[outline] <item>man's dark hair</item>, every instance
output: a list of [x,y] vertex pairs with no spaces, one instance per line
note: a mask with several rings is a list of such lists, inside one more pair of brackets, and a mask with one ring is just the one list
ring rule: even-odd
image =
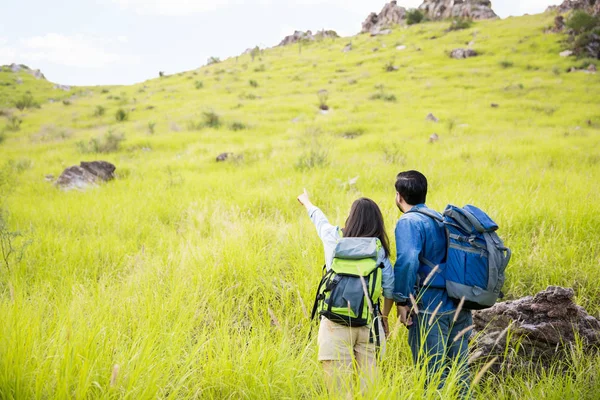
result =
[[344,227],[343,232],[344,237],[374,237],[379,238],[383,248],[384,248],[386,257],[390,256],[388,235],[386,233],[382,214],[378,206],[373,200],[366,198],[360,198],[354,202],[352,206]]
[[401,172],[397,176],[395,186],[397,192],[401,195],[405,202],[412,206],[426,202],[427,190],[427,186],[428,186],[426,177],[421,173],[414,170]]

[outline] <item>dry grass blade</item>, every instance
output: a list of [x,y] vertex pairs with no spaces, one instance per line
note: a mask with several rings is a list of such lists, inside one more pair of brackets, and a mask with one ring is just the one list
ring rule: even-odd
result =
[[410,293],[409,298],[411,303],[414,311],[417,315],[419,313],[419,309],[416,301],[413,295],[411,294]]
[[439,311],[443,303],[442,304],[441,300],[431,315],[428,322],[428,326],[430,326],[432,325],[435,318],[435,317]]
[[[363,276],[359,275],[359,276],[363,290],[364,293],[367,299],[371,299],[370,298],[367,287],[366,282]],[[374,312],[373,307],[371,303],[371,301],[367,301],[367,303],[371,316]]]
[[454,315],[453,321],[454,323],[456,322],[461,311],[464,305],[465,299],[464,295],[461,299]]
[[483,376],[496,361],[497,361],[498,357],[494,357],[492,360],[485,364],[483,368],[478,372],[474,379],[472,383],[472,387],[473,386],[477,385]]
[[298,297],[300,302],[301,308],[305,317],[308,319],[309,317],[305,304],[299,291],[298,289],[297,291]]
[[113,387],[117,384],[118,375],[119,371],[119,365],[117,364],[115,364],[112,371],[110,382],[110,386]]
[[456,333],[458,334],[454,337],[453,342],[456,342],[464,336],[464,335],[475,327],[475,325],[471,325]]
[[277,328],[281,328],[281,326],[273,311],[269,308],[268,307],[268,312],[270,316],[272,325],[276,326]]
[[427,286],[429,282],[433,279],[434,275],[439,271],[439,265],[436,265],[434,269],[429,273],[423,283],[423,286]]
[[472,353],[468,359],[467,364],[469,365],[473,363],[476,360],[483,355],[483,351],[479,350],[478,350],[473,353]]
[[511,323],[499,334],[494,343],[493,347],[496,347],[498,344],[507,333],[510,328],[512,324],[512,320]]
[[391,332],[389,337],[390,339],[390,340],[396,337],[402,325],[400,322],[396,322],[396,324],[393,331]]

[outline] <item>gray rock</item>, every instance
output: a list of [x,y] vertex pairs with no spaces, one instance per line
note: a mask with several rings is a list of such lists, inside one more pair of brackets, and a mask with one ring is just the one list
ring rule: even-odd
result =
[[92,187],[97,186],[98,183],[110,181],[110,180],[114,179],[114,172],[117,168],[112,164],[105,161],[93,161],[91,162],[81,162],[79,166],[72,166],[65,169],[56,181],[55,185],[64,190],[70,190],[74,189],[83,190]]
[[429,138],[429,143],[434,143],[438,141],[439,139],[439,135],[437,133],[433,133]]
[[461,18],[477,20],[494,19],[498,17],[492,9],[491,1],[485,0],[425,0],[418,8],[423,12],[428,19],[433,20],[441,20],[453,18]]
[[16,84],[21,85],[19,84],[23,84],[23,79],[19,77],[19,78],[16,79]]
[[361,33],[369,33],[373,36],[392,33],[391,32],[390,28],[400,24],[404,24],[406,19],[406,9],[397,5],[397,1],[394,0],[385,5],[379,14],[373,13],[375,12],[370,13],[362,24],[362,28]]
[[343,49],[342,51],[345,53],[350,52],[352,49],[352,43],[348,43]]
[[450,56],[451,58],[458,59],[464,59],[477,56],[478,54],[475,50],[471,49],[466,49],[458,48],[460,49],[455,49],[451,51]]
[[426,117],[426,121],[436,122],[436,123],[440,120],[431,113],[429,113]]
[[233,153],[227,152],[223,153],[222,153],[217,156],[216,159],[217,162],[222,162],[226,161],[229,157],[233,155]]
[[565,356],[572,345],[579,340],[585,351],[600,347],[600,321],[590,315],[581,307],[574,303],[574,289],[551,286],[536,295],[512,301],[500,302],[489,309],[473,312],[474,327],[474,348],[481,357],[498,357],[503,361],[505,354],[511,354],[511,364],[535,365],[539,362],[546,366]]
[[569,50],[566,50],[559,53],[560,58],[561,57],[568,57],[573,55],[574,54],[573,51]]
[[71,89],[71,87],[67,85],[63,85],[57,84],[52,88],[66,91],[70,91]]

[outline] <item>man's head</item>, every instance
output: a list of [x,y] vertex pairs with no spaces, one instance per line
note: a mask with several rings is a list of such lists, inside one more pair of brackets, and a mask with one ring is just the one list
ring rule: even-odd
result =
[[397,176],[395,186],[397,192],[396,197],[396,203],[399,209],[403,212],[405,212],[413,206],[420,204],[425,203],[427,194],[427,178],[421,173],[414,170],[401,172]]

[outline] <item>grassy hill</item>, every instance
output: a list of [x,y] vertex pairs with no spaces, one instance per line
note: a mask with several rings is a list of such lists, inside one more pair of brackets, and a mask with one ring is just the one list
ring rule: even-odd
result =
[[[529,295],[551,284],[575,287],[578,302],[597,318],[600,314],[600,75],[565,71],[590,62],[560,57],[562,35],[543,33],[555,16],[547,14],[478,22],[468,29],[448,32],[449,22],[420,24],[379,37],[360,36],[264,50],[254,61],[247,54],[202,68],[129,86],[71,88],[70,92],[56,90],[51,83],[22,74],[23,83],[15,86],[15,73],[0,71],[0,108],[5,116],[0,123],[0,197],[2,232],[21,232],[11,237],[14,250],[25,249],[0,263],[0,398],[327,398],[316,359],[316,330],[311,340],[305,310],[311,307],[323,260],[321,243],[296,197],[305,187],[334,224],[343,224],[352,201],[366,195],[381,205],[390,234],[399,215],[394,203],[394,177],[402,169],[419,169],[430,178],[429,206],[442,210],[447,203],[480,205],[501,225],[500,233],[515,254],[508,269],[507,298]],[[600,357],[574,350],[573,363],[538,374],[527,372],[486,377],[475,389],[475,398],[599,398]],[[439,393],[422,391],[423,376],[412,368],[404,329],[398,329],[391,339],[377,390],[371,398],[439,398]],[[116,164],[118,180],[86,192],[62,192],[44,180],[46,174],[58,176],[65,167],[96,158]],[[480,56],[464,60],[449,59],[448,51],[471,43]],[[11,105],[28,91],[41,107],[18,110]],[[319,111],[318,91],[327,90],[329,113]],[[442,398],[453,398],[457,386],[450,384],[441,393]],[[234,153],[226,163],[217,163],[214,158],[225,151]],[[430,112],[440,119],[437,123],[425,121]],[[439,134],[439,142],[428,143],[431,134]],[[353,51],[341,52],[350,40]]]

